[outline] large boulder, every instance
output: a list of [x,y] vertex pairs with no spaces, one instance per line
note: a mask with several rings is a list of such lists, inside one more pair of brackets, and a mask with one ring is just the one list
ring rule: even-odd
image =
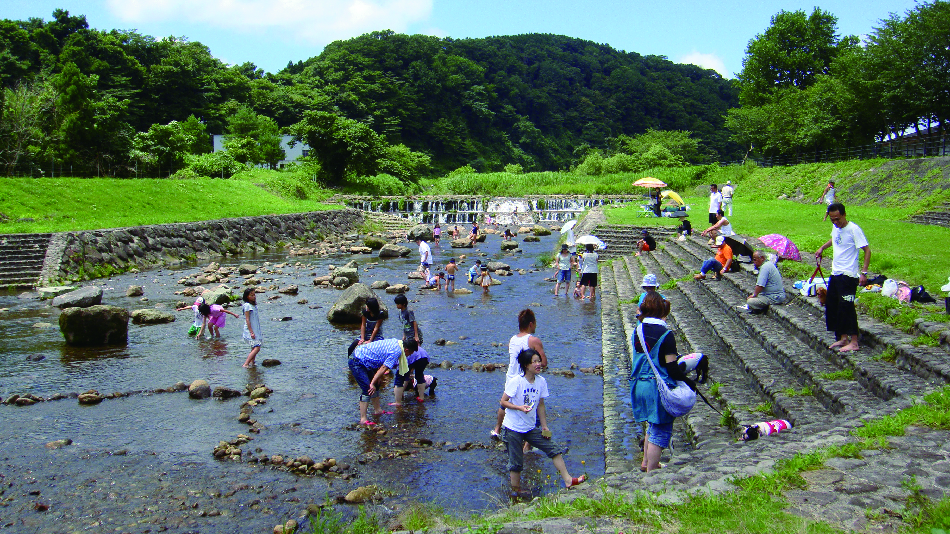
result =
[[238,271],[240,275],[247,275],[256,274],[258,271],[258,267],[254,265],[248,264],[243,264],[238,267]]
[[494,272],[500,270],[511,271],[511,266],[505,263],[496,261],[491,261],[493,262],[488,262],[487,266],[489,271]]
[[540,242],[540,238],[538,236],[532,235],[528,235],[523,238],[523,242]]
[[374,250],[378,250],[382,248],[386,244],[385,240],[379,237],[375,236],[368,236],[364,238],[363,243],[365,246],[370,248]]
[[401,257],[408,256],[413,251],[409,247],[392,244],[384,244],[378,253],[378,257],[382,258]]
[[519,247],[518,243],[513,241],[506,241],[501,243],[500,249],[503,251],[510,251],[518,249]]
[[410,229],[407,235],[408,241],[415,241],[416,238],[420,238],[428,242],[433,240],[434,236],[432,228],[426,225],[419,224]]
[[408,285],[404,284],[395,284],[389,286],[385,288],[386,293],[391,294],[398,294],[407,292],[410,289]]
[[473,244],[471,242],[468,238],[460,238],[451,241],[451,248],[473,248]]
[[212,290],[205,290],[201,295],[207,304],[212,305],[216,304],[221,305],[231,302],[233,299],[232,289],[226,286],[221,286]]
[[144,290],[143,286],[137,285],[130,285],[126,292],[126,296],[131,297],[144,296]]
[[533,234],[536,236],[549,236],[552,232],[547,228],[543,226],[539,225],[535,225],[532,229]]
[[131,314],[132,323],[145,325],[156,324],[160,324],[174,322],[176,319],[175,315],[171,313],[155,309],[141,309],[132,311]]
[[[359,282],[359,273],[357,268],[346,267],[336,268],[333,272],[334,280],[334,285],[343,285],[346,287]],[[337,284],[336,281],[339,278],[347,279],[345,284]]]
[[87,308],[71,307],[64,310],[59,317],[60,329],[68,345],[82,346],[124,345],[128,343],[128,326],[130,314],[127,310],[115,306],[101,305],[95,305]]
[[37,292],[40,296],[41,299],[51,299],[63,294],[76,290],[77,286],[53,286],[49,287],[43,287],[37,288]]
[[[378,297],[367,285],[360,283],[355,283],[343,291],[340,297],[327,313],[327,320],[332,323],[349,324],[353,324],[360,323],[362,309],[367,299],[371,297],[376,298]],[[382,300],[379,299],[383,318],[388,317],[388,311]]]
[[93,286],[86,286],[71,292],[65,293],[54,298],[51,306],[63,309],[74,307],[81,308],[85,308],[101,304],[103,291],[99,287]]

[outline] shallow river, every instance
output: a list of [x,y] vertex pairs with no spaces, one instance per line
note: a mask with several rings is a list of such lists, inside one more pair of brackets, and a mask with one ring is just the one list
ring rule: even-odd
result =
[[[73,399],[42,403],[29,407],[0,406],[0,451],[5,466],[8,504],[0,510],[0,527],[17,525],[44,530],[53,523],[64,531],[96,531],[100,521],[119,531],[149,531],[142,526],[155,513],[171,514],[165,526],[174,531],[200,527],[201,532],[233,532],[234,521],[266,529],[294,515],[305,503],[318,502],[357,486],[375,483],[393,493],[388,502],[430,501],[457,515],[507,504],[506,454],[501,446],[447,452],[452,444],[490,444],[489,433],[504,385],[504,372],[428,369],[439,380],[434,399],[422,405],[408,403],[405,408],[377,420],[390,431],[384,437],[356,428],[358,389],[348,381],[346,349],[359,328],[330,326],[325,313],[341,293],[312,286],[312,278],[354,258],[360,265],[361,282],[407,283],[407,273],[418,266],[418,253],[414,253],[405,259],[380,260],[371,256],[291,257],[278,253],[226,259],[221,265],[257,264],[273,272],[259,274],[264,286],[298,284],[300,295],[270,300],[276,290],[258,295],[264,343],[258,359],[278,358],[282,366],[247,370],[240,367],[248,351],[241,339],[241,321],[230,317],[221,340],[196,341],[186,336],[193,312],[177,312],[177,322],[152,326],[130,325],[128,347],[90,350],[66,347],[57,326],[58,312],[46,303],[10,295],[0,297],[0,327],[0,396],[31,393],[43,396],[96,389],[102,393],[150,390],[197,379],[242,390],[248,383],[266,383],[275,393],[253,415],[265,427],[248,446],[267,454],[308,455],[318,460],[329,456],[354,465],[359,478],[329,486],[324,478],[302,478],[262,466],[215,461],[211,453],[215,445],[249,429],[236,420],[242,400],[189,400],[187,393],[137,394],[84,408]],[[533,307],[538,319],[537,335],[542,339],[553,370],[602,364],[600,348],[601,326],[599,305],[551,295],[550,270],[535,271],[535,258],[550,255],[557,235],[521,245],[523,253],[505,256],[499,253],[500,236],[490,236],[476,251],[530,272],[501,278],[490,294],[455,295],[417,290],[421,282],[413,279],[408,297],[426,337],[424,345],[434,363],[507,362],[507,341],[517,330],[517,311]],[[577,371],[574,378],[546,374],[551,396],[547,401],[549,421],[556,440],[571,446],[565,461],[573,474],[603,475],[603,379]],[[103,302],[133,309],[156,306],[171,309],[181,300],[178,278],[198,271],[204,264],[181,269],[160,269],[96,281],[104,290]],[[269,488],[293,488],[295,499],[273,499],[255,507],[253,499],[205,503],[223,513],[213,518],[179,517],[187,503],[158,503],[166,509],[149,512],[148,501],[176,500],[180,484],[196,479],[198,493],[210,494],[237,480],[266,493]],[[451,444],[401,457],[358,465],[361,455],[387,446],[395,437],[424,438]],[[558,476],[550,461],[537,453],[527,455],[526,483],[537,495],[555,490]],[[432,248],[438,265],[454,254],[469,253],[463,271],[474,261],[472,249]],[[144,285],[147,302],[124,296],[127,286]],[[75,441],[70,447],[49,452],[43,445],[65,437]],[[386,337],[400,336],[400,326],[394,318],[383,324]],[[43,501],[52,507],[44,515],[32,510],[32,503]],[[381,301],[395,313],[392,296],[378,290]],[[440,337],[457,343],[441,347],[432,343]],[[384,404],[392,400],[392,388],[383,391]],[[33,484],[40,494],[23,494]],[[254,513],[264,504],[271,514]],[[41,361],[28,361],[30,355],[44,355]],[[459,275],[458,287],[469,287]]]

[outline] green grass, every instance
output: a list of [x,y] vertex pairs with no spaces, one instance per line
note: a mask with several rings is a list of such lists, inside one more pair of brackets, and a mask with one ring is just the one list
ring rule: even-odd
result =
[[[0,178],[0,212],[7,217],[0,217],[0,234],[71,231],[217,219],[221,218],[316,211],[339,207],[321,203],[329,194],[290,185],[279,186],[273,176],[269,181],[264,173],[255,171],[229,180],[212,179],[175,180],[171,179],[45,178]],[[285,187],[293,193],[280,197],[281,187]],[[16,222],[22,218],[33,218],[33,221]]]
[[839,371],[823,373],[818,376],[823,379],[830,380],[853,380],[853,369],[844,369]]
[[813,395],[813,391],[811,387],[806,386],[798,390],[790,387],[782,390],[784,394],[790,397],[803,396],[809,396]]
[[750,411],[753,413],[762,413],[769,416],[774,415],[772,408],[772,403],[767,401],[753,407]]
[[888,347],[879,354],[872,357],[873,360],[878,361],[885,361],[893,364],[896,360],[897,355],[896,350],[892,347]]
[[668,280],[668,281],[660,286],[660,290],[666,290],[675,289],[678,284],[688,282],[693,280],[693,276],[691,273],[680,278]]

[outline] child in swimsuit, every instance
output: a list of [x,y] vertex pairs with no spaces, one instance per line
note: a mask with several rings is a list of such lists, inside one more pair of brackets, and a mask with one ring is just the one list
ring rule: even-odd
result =
[[487,266],[481,266],[481,273],[478,282],[483,289],[484,293],[489,293],[489,288],[493,281]]
[[[456,262],[455,258],[451,258],[449,262],[446,266],[446,290],[454,292],[455,286],[455,274],[458,268]],[[449,287],[451,283],[451,288]]]

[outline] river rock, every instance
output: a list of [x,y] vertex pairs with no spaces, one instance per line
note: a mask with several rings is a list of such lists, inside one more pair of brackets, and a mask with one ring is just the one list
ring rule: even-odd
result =
[[[362,308],[368,298],[378,296],[369,287],[361,283],[355,283],[344,290],[340,297],[327,313],[327,320],[332,323],[355,324],[360,322]],[[385,305],[380,301],[382,317],[388,317],[388,311]]]
[[279,288],[278,293],[290,295],[297,295],[299,291],[298,285],[291,285],[280,289]]
[[403,257],[407,256],[413,252],[411,248],[405,246],[392,244],[385,244],[379,249],[378,257],[382,258]]
[[420,271],[413,271],[407,274],[408,279],[412,279],[423,280],[425,277],[424,273]]
[[359,276],[358,269],[353,267],[342,267],[335,269],[334,274],[334,285],[339,285],[335,283],[336,278],[345,278],[347,281],[346,285],[347,287],[358,282],[359,282]]
[[461,288],[457,288],[454,290],[454,294],[459,295],[465,295],[472,294],[472,291],[466,288],[462,287]]
[[161,324],[173,322],[177,319],[174,314],[154,309],[139,309],[131,312],[131,317],[133,324],[149,325],[154,324]]
[[243,264],[238,267],[238,271],[240,275],[245,275],[256,274],[259,270],[257,266],[252,265],[248,264]]
[[59,317],[59,325],[67,344],[73,346],[126,345],[128,340],[129,311],[115,306],[101,305],[95,305],[87,308],[79,307],[70,307],[65,309]]
[[332,285],[339,288],[345,288],[351,285],[349,278],[340,276],[341,277],[335,277],[332,282]]
[[189,397],[196,399],[201,399],[208,398],[213,393],[207,380],[199,379],[192,382],[188,389]]
[[543,226],[539,225],[535,225],[532,229],[532,233],[536,236],[548,236],[553,233],[547,228]]
[[395,284],[389,286],[385,288],[386,293],[391,294],[398,294],[407,292],[410,289],[408,285],[404,284]]
[[249,396],[251,400],[259,399],[268,397],[269,394],[267,388],[264,386],[254,388],[250,393]]
[[77,400],[80,405],[93,405],[101,403],[104,397],[95,390],[90,390],[78,395]]
[[217,398],[224,400],[239,397],[243,394],[239,391],[231,388],[223,387],[215,387],[211,394],[212,397]]
[[281,361],[277,359],[269,358],[271,359],[266,359],[262,360],[261,365],[264,367],[272,367],[281,365]]
[[473,244],[471,242],[468,238],[460,238],[451,241],[451,248],[473,248]]
[[206,303],[210,305],[216,304],[221,305],[229,303],[233,300],[233,294],[231,288],[225,286],[221,286],[212,290],[205,290],[201,295],[205,300]]
[[540,242],[540,238],[538,236],[532,235],[528,235],[523,238],[523,242]]
[[37,362],[41,361],[45,359],[45,356],[41,354],[31,354],[26,357],[26,361]]
[[506,241],[502,242],[500,247],[502,251],[510,251],[518,249],[519,247],[518,243],[513,241]]
[[490,271],[494,272],[500,270],[506,270],[506,271],[511,269],[510,265],[502,262],[492,261],[493,262],[488,262],[487,266]]
[[371,289],[376,290],[384,290],[391,285],[387,281],[383,280],[379,280],[373,282],[370,286]]
[[47,449],[59,449],[70,445],[74,442],[70,439],[66,438],[67,439],[62,439],[49,442],[45,445]]
[[368,236],[363,239],[363,244],[368,247],[374,250],[379,250],[386,244],[385,240],[379,237],[375,236]]
[[54,298],[51,306],[63,309],[74,307],[85,308],[101,304],[102,298],[102,292],[101,288],[94,286],[86,286],[71,292],[65,293]]
[[349,492],[344,499],[347,503],[354,504],[360,504],[372,499],[377,494],[378,488],[374,485],[366,486],[360,487]]
[[524,234],[525,233],[532,233],[533,231],[533,227],[532,227],[523,226],[518,229],[518,233]]
[[374,251],[372,248],[364,246],[349,246],[349,252],[353,254],[370,254]]
[[77,286],[52,286],[50,287],[45,287],[37,288],[37,292],[42,299],[51,299],[63,294],[76,290]]
[[136,297],[144,295],[144,287],[137,285],[130,285],[127,289],[126,296],[131,297]]
[[407,235],[407,239],[414,242],[418,237],[428,242],[432,242],[434,238],[433,229],[426,225],[420,224],[410,229]]

